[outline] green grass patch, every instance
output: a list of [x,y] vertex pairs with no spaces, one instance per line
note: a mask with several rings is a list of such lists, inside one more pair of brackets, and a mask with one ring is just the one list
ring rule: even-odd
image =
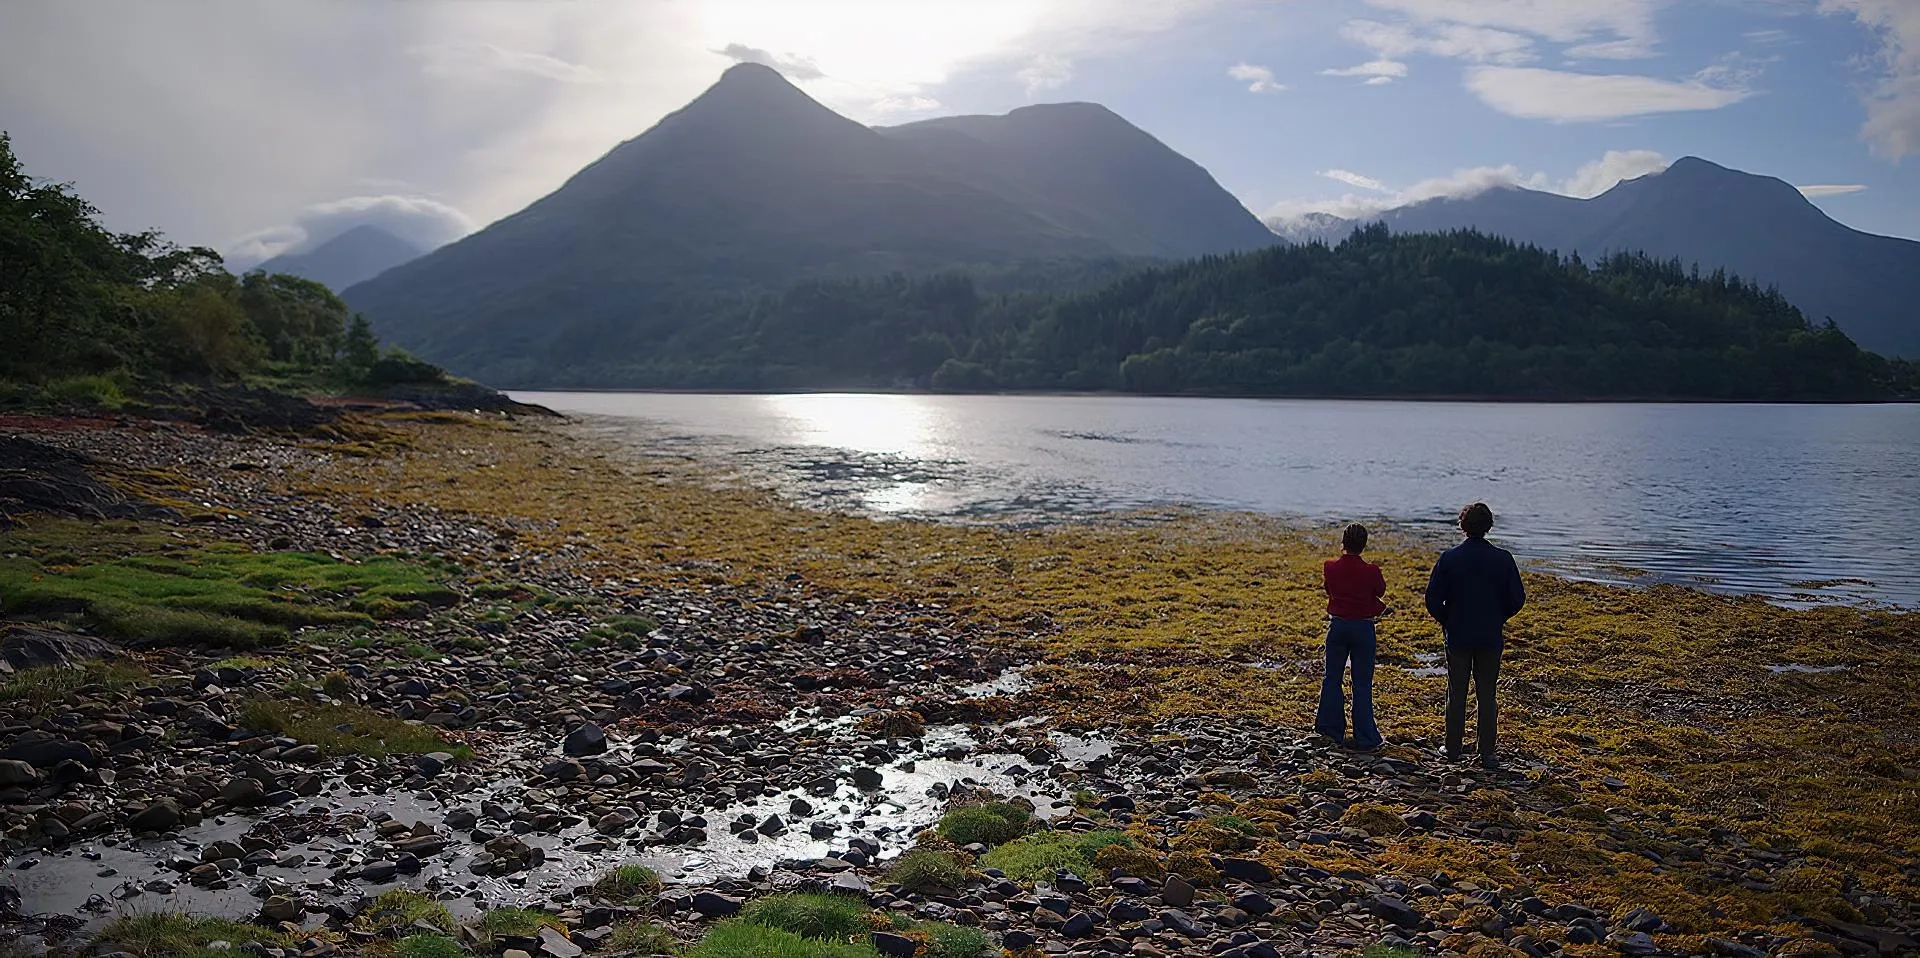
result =
[[276,945],[286,945],[286,936],[259,926],[230,920],[188,915],[176,912],[144,912],[119,916],[106,923],[94,936],[94,941],[114,943],[139,958],[180,958],[205,949],[211,942],[222,941],[238,946],[249,942]]
[[689,953],[689,958],[877,958],[878,953],[867,941],[847,942],[810,939],[781,929],[753,924],[742,919],[717,924]]
[[1268,830],[1256,823],[1242,816],[1233,814],[1222,814],[1205,819],[1203,823],[1222,830],[1238,832],[1250,836],[1259,836],[1266,834]]
[[72,376],[51,381],[44,386],[44,392],[47,398],[58,402],[73,403],[92,408],[107,410],[120,410],[129,403],[121,376],[115,375]]
[[447,752],[462,760],[473,757],[470,748],[443,740],[431,728],[356,705],[295,702],[261,698],[248,702],[242,709],[238,722],[242,727],[289,737],[301,742],[316,745],[327,755],[355,754],[376,757],[437,752]]
[[468,953],[453,939],[441,935],[431,934],[414,934],[400,940],[394,946],[393,953],[396,958],[464,958]]
[[911,891],[924,891],[932,889],[958,889],[965,881],[965,871],[953,855],[932,848],[916,848],[903,853],[887,871],[887,881]]
[[551,928],[564,933],[566,929],[564,923],[551,914],[535,909],[511,907],[490,910],[483,914],[479,922],[479,927],[491,937],[532,937],[537,935],[542,928]]
[[942,922],[915,922],[909,930],[927,938],[927,947],[922,958],[981,958],[996,950],[990,937],[979,929]]
[[973,844],[996,845],[1011,841],[1026,832],[1031,823],[1031,814],[1023,808],[1005,802],[994,802],[981,805],[958,808],[948,811],[938,823],[937,830],[943,837],[962,845]]
[[657,894],[662,886],[659,876],[653,869],[641,864],[626,864],[615,868],[596,882],[592,890],[595,895],[604,901],[619,904],[631,903],[640,898]]
[[747,924],[782,930],[804,938],[848,940],[871,931],[870,910],[863,901],[844,895],[800,893],[771,896],[754,902],[743,911],[740,920]]
[[1388,946],[1383,944],[1377,944],[1366,947],[1361,953],[1362,958],[1420,958],[1420,952],[1410,948]]
[[106,636],[132,642],[250,648],[285,639],[295,627],[371,623],[374,613],[413,610],[458,600],[439,580],[446,574],[438,562],[378,557],[354,564],[311,553],[260,553],[232,544],[192,546],[115,527],[99,537],[128,547],[111,559],[73,541],[82,525],[41,522],[30,534],[8,534],[0,550],[42,557],[0,559],[0,608],[10,612],[81,612]]
[[407,931],[422,922],[451,934],[458,927],[455,919],[443,903],[427,895],[406,889],[396,888],[383,893],[372,900],[352,922],[352,929],[378,935],[389,936]]
[[617,924],[608,940],[611,950],[644,956],[665,955],[677,955],[680,951],[680,943],[671,931],[653,923],[636,921]]
[[226,658],[212,664],[212,669],[231,668],[245,670],[258,670],[271,667],[275,662],[257,656],[239,655]]
[[150,677],[145,670],[129,664],[90,660],[75,666],[54,666],[23,670],[12,675],[0,684],[0,702],[20,702],[42,709],[68,699],[78,690],[92,686],[103,686],[111,690],[123,690],[145,681]]
[[1085,877],[1094,869],[1093,860],[1100,850],[1111,845],[1132,845],[1131,840],[1117,830],[1101,830],[1083,833],[1046,831],[1028,835],[992,849],[981,860],[982,866],[998,869],[1013,879],[1023,881],[1046,881],[1055,877],[1056,872],[1064,870]]

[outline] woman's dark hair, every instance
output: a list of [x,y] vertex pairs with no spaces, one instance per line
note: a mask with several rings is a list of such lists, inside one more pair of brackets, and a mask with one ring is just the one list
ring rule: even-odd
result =
[[1363,525],[1355,523],[1347,526],[1344,531],[1342,540],[1343,550],[1348,553],[1357,555],[1363,552],[1367,544],[1369,534],[1367,528]]
[[1489,506],[1482,502],[1476,502],[1461,508],[1458,519],[1461,530],[1470,537],[1484,537],[1493,526],[1494,516]]

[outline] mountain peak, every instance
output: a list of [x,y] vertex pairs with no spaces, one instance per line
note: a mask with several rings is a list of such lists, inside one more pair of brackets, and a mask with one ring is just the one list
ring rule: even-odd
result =
[[1680,179],[1732,174],[1747,176],[1755,175],[1740,172],[1696,156],[1685,156],[1671,163],[1663,173]]
[[716,85],[724,84],[737,85],[752,84],[786,86],[792,86],[791,82],[775,68],[756,62],[742,61],[736,63],[725,70]]

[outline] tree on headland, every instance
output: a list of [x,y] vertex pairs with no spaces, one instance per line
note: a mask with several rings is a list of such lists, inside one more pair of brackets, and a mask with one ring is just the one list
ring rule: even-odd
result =
[[[74,377],[109,375],[133,380],[204,379],[237,380],[258,374],[351,386],[364,381],[382,361],[370,329],[325,285],[296,276],[253,272],[237,278],[224,269],[218,253],[205,247],[178,247],[154,231],[118,235],[102,226],[98,211],[65,184],[35,180],[25,172],[6,133],[0,131],[0,343],[0,381],[43,383]],[[439,370],[406,357],[404,375],[411,383],[440,377]]]

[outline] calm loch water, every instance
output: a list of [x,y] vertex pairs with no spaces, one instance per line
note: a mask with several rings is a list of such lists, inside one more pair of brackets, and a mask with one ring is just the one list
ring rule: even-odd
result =
[[1258,400],[1067,396],[757,395],[522,393],[515,397],[586,418],[608,436],[657,448],[665,445],[734,465],[743,476],[819,504],[933,518],[1022,520],[1117,509],[1180,505],[1253,511],[1328,523],[1371,519],[1442,534],[1459,504],[1482,498],[1500,515],[1495,537],[1525,556],[1577,574],[1610,579],[1674,581],[1786,597],[1920,606],[1920,405],[1509,404]]

